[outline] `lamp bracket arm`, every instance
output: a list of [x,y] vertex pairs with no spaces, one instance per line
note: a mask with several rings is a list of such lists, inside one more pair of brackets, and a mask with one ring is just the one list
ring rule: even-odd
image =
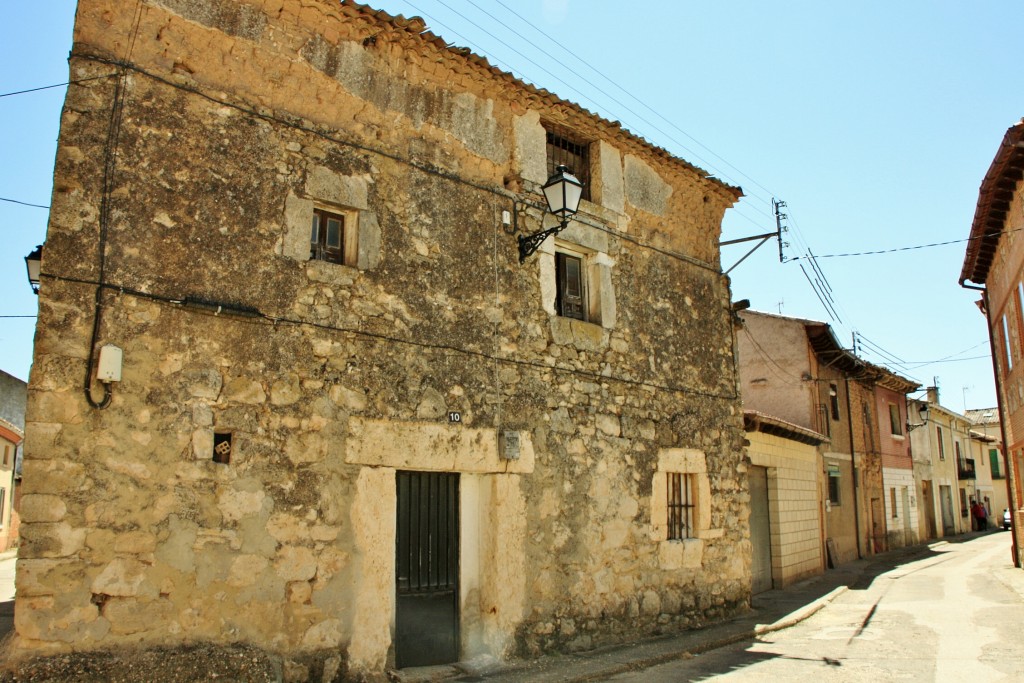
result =
[[536,252],[539,247],[549,236],[559,234],[567,225],[567,220],[558,225],[526,236],[521,235],[518,237],[519,255],[519,262],[522,263],[531,255]]

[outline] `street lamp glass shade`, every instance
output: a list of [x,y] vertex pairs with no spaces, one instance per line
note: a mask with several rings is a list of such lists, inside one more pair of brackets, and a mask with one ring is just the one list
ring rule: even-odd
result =
[[25,259],[27,270],[29,283],[35,293],[39,292],[41,264],[42,245],[38,245]]
[[922,423],[927,422],[929,414],[929,408],[927,403],[922,403],[919,407],[919,414]]
[[581,181],[571,174],[566,166],[560,165],[542,188],[548,205],[549,211],[561,221],[565,221],[577,212],[583,189],[583,185]]

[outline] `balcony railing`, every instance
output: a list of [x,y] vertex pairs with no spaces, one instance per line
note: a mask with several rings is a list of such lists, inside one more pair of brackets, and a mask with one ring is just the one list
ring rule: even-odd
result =
[[963,459],[958,462],[958,479],[963,480],[971,480],[976,479],[975,463],[974,459]]

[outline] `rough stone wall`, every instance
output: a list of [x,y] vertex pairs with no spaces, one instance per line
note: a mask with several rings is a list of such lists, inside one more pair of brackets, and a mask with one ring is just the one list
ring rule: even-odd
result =
[[[394,474],[397,469],[457,471],[472,479],[461,501],[477,518],[464,521],[463,569],[472,579],[460,598],[464,652],[505,656],[582,648],[705,623],[745,605],[749,598],[748,503],[727,280],[717,271],[719,222],[735,193],[575,108],[540,95],[420,35],[422,27],[385,20],[347,4],[304,0],[143,2],[79,1],[70,85],[62,122],[29,400],[16,625],[21,654],[194,642],[249,643],[290,657],[290,671],[304,671],[301,658],[321,654],[321,669],[379,671],[393,661],[394,563]],[[544,252],[521,266],[501,212],[513,214],[524,233],[540,228],[537,167],[543,168],[542,117],[574,125],[599,146],[594,198],[569,237],[595,247],[604,305],[601,324],[570,322],[545,310]],[[706,479],[704,530],[681,568],[665,561],[651,535],[652,480],[671,449],[685,449]],[[359,249],[350,266],[308,260],[309,223],[314,204],[344,211]],[[99,341],[124,350],[123,376],[107,409],[91,409],[82,392],[96,311]],[[496,444],[506,430],[524,436],[520,462],[501,461]],[[212,461],[214,440],[231,433],[231,463]],[[110,141],[111,120],[121,122],[115,148]]]

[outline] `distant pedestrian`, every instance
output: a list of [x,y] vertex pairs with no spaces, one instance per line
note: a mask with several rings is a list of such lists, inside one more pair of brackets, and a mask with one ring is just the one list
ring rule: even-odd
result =
[[974,527],[976,531],[983,531],[987,530],[987,511],[983,504],[979,501],[975,501],[972,507],[972,514],[975,523]]

